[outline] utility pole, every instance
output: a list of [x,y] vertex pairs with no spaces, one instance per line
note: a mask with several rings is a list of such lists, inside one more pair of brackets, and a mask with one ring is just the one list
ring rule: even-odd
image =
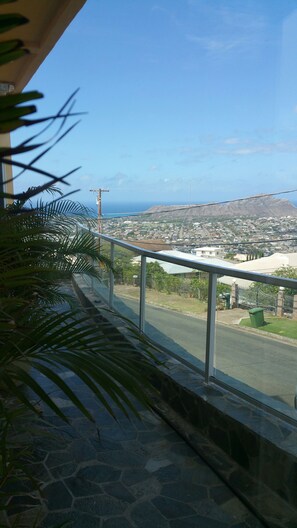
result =
[[102,193],[105,192],[109,192],[109,190],[100,188],[98,189],[91,189],[90,192],[94,192],[97,194],[96,201],[98,208],[98,233],[100,234],[102,231],[102,226],[101,222],[102,214]]

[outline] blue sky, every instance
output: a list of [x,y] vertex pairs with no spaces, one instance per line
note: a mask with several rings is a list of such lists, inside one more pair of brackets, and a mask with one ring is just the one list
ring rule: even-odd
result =
[[[78,86],[77,109],[88,112],[74,131],[48,155],[42,164],[59,175],[78,165],[83,168],[71,178],[72,189],[80,188],[77,199],[88,202],[94,199],[88,189],[101,187],[110,189],[110,194],[103,199],[112,202],[150,201],[179,203],[221,200],[296,187],[297,159],[297,8],[294,0],[89,0],[28,85],[27,89],[39,89],[47,97],[37,106],[43,116],[57,109]],[[22,136],[16,134],[14,142]]]

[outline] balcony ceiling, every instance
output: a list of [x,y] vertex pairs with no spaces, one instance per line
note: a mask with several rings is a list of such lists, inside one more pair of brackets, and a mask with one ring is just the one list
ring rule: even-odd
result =
[[10,82],[14,83],[16,92],[20,92],[24,88],[61,36],[74,17],[87,0],[17,0],[15,3],[6,4],[1,6],[1,13],[18,13],[23,15],[29,19],[29,23],[0,35],[0,41],[18,38],[23,40],[25,47],[30,50],[30,54],[22,58],[1,67],[0,77],[0,81]]

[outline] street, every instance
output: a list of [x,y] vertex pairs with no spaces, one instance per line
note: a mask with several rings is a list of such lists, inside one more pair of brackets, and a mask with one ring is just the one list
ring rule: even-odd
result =
[[[297,380],[297,347],[277,339],[247,332],[243,330],[220,324],[216,324],[215,366],[217,378],[232,384],[235,378],[237,387],[239,382],[279,401],[287,403],[291,408],[294,404],[294,399]],[[205,355],[206,333],[206,320],[150,305],[146,305],[146,320],[145,333],[152,339],[173,353],[188,360],[202,369]],[[115,298],[115,308],[137,323],[139,310],[138,302],[133,299],[121,298]]]

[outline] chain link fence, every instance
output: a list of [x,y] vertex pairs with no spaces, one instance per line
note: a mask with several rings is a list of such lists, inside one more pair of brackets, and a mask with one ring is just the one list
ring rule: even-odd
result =
[[284,295],[284,313],[287,314],[293,314],[293,309],[294,297],[291,295]]
[[[260,307],[269,312],[273,315],[277,315],[278,297],[278,293],[268,293],[264,292],[260,289],[249,288],[245,289],[243,288],[239,288],[238,293],[238,307],[245,309],[250,309],[256,307]],[[293,295],[284,295],[284,301],[283,310],[285,314],[292,316],[293,312]]]
[[267,311],[272,313],[276,313],[277,303],[277,295],[273,294],[268,294],[260,290],[239,288],[238,295],[238,306],[244,309],[248,309],[256,307],[260,307]]

